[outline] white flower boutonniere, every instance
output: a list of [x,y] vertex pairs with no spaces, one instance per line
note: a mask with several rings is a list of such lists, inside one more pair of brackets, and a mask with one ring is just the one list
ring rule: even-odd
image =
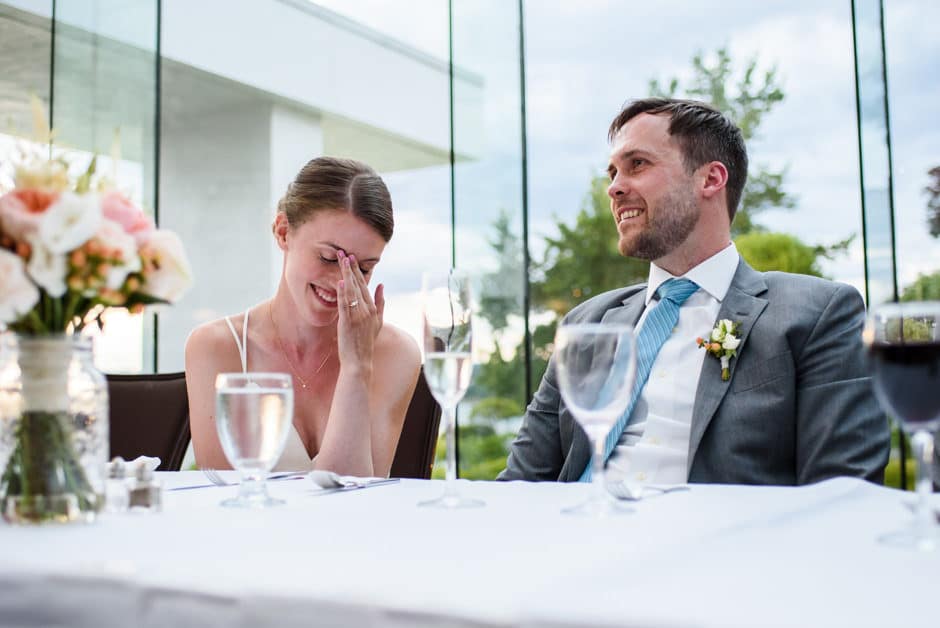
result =
[[722,381],[727,381],[730,377],[730,359],[736,355],[736,351],[741,341],[737,334],[739,323],[726,319],[720,319],[707,339],[697,338],[696,342],[699,347],[704,349],[710,354],[720,359],[721,365],[721,375]]

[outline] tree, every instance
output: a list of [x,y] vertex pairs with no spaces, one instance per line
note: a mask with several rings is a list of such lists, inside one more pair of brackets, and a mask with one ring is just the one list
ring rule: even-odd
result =
[[495,254],[497,261],[497,270],[484,276],[480,299],[480,314],[490,325],[498,341],[503,330],[507,327],[509,315],[514,314],[522,316],[522,298],[524,277],[522,240],[511,228],[509,213],[504,208],[492,225],[494,234],[488,239],[488,243]]
[[[532,385],[535,390],[551,355],[556,320],[581,302],[604,291],[646,280],[649,262],[620,256],[615,222],[609,208],[606,176],[592,177],[588,191],[572,223],[556,219],[557,236],[547,237],[544,258],[534,265],[531,286],[533,311],[555,313],[556,319],[532,332]],[[757,137],[761,122],[784,98],[775,67],[761,73],[756,56],[746,62],[739,79],[726,48],[719,49],[710,63],[701,52],[692,58],[693,76],[686,86],[674,77],[666,83],[650,80],[651,96],[674,96],[678,94],[712,103],[732,118],[740,127],[746,141]],[[819,258],[845,249],[851,239],[831,247],[807,245],[793,236],[766,232],[754,219],[762,211],[769,208],[794,208],[797,199],[784,189],[786,168],[777,170],[753,163],[732,230],[744,258],[761,270],[776,269],[820,275]],[[498,333],[507,325],[509,314],[522,309],[513,299],[521,292],[512,282],[521,277],[521,243],[510,227],[508,216],[501,215],[494,224],[494,237],[489,241],[499,261],[498,270],[486,277],[481,313]],[[503,415],[522,406],[512,406],[514,399],[524,400],[522,377],[524,353],[521,343],[508,361],[496,350],[486,364],[478,365],[469,397],[482,404],[487,416]],[[471,436],[461,431],[461,458],[475,463],[473,472],[485,474],[502,468],[505,454],[491,461],[479,461],[474,456],[484,450],[496,455],[495,435],[487,435],[488,446],[464,449],[464,440]]]
[[[748,60],[739,79],[735,79],[731,57],[726,48],[719,48],[715,54],[716,60],[711,64],[700,51],[692,59],[693,76],[688,85],[682,86],[679,79],[673,76],[665,85],[655,78],[648,83],[651,96],[672,98],[681,93],[686,97],[710,103],[731,118],[741,129],[745,142],[757,137],[760,125],[766,115],[784,100],[784,94],[778,82],[776,65],[761,73],[758,69],[759,62],[756,56]],[[761,228],[754,223],[754,216],[767,208],[792,208],[796,206],[796,198],[782,189],[787,169],[773,170],[766,166],[751,164],[747,183],[732,228],[733,237]]]
[[616,225],[610,210],[606,190],[608,182],[606,177],[599,176],[592,179],[590,189],[572,226],[557,219],[558,237],[546,237],[547,246],[544,258],[537,268],[537,277],[532,286],[532,304],[561,316],[583,300],[607,290],[642,281],[648,275],[648,262],[621,256],[617,248]]
[[820,258],[832,259],[835,254],[845,252],[853,240],[853,236],[831,246],[818,245],[814,246],[808,245],[790,234],[761,231],[753,231],[736,237],[735,244],[740,254],[752,267],[759,271],[768,271],[772,270],[823,277],[819,262]]
[[930,234],[934,237],[940,237],[940,166],[936,166],[929,170],[928,175],[933,179],[924,190],[928,195],[927,213],[928,225]]
[[928,275],[920,274],[913,284],[905,288],[900,298],[901,301],[909,301],[940,300],[940,271]]

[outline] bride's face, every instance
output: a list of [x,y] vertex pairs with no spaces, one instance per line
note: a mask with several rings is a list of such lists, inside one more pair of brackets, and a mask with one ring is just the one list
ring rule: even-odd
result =
[[337,319],[336,291],[338,282],[342,277],[338,262],[337,252],[342,251],[347,255],[354,255],[364,277],[368,283],[386,245],[385,240],[367,223],[345,210],[321,210],[313,214],[312,218],[295,229],[287,228],[285,219],[277,224],[278,244],[285,253],[283,274],[298,315],[306,322],[319,326],[331,324]]

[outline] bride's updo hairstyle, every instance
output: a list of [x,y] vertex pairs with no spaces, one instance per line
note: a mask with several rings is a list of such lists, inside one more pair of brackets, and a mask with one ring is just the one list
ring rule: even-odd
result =
[[391,239],[394,227],[391,197],[383,180],[370,166],[356,160],[330,157],[318,157],[308,162],[300,171],[278,204],[277,211],[286,215],[290,229],[296,229],[310,219],[316,212],[324,210],[341,210],[348,211],[368,224],[387,242]]

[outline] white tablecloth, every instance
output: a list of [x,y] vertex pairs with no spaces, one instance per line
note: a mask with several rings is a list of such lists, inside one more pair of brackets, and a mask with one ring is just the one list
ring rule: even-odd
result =
[[[926,554],[878,545],[876,537],[907,524],[911,513],[901,503],[914,497],[847,478],[799,488],[694,485],[690,491],[653,497],[635,505],[634,513],[600,521],[560,515],[560,509],[587,496],[588,485],[460,482],[462,492],[487,501],[485,509],[454,511],[417,508],[416,502],[441,493],[441,482],[409,481],[347,493],[315,495],[308,479],[271,483],[271,494],[287,499],[288,505],[260,512],[221,508],[218,503],[237,489],[216,487],[165,493],[164,513],[151,515],[106,515],[93,525],[29,528],[0,525],[0,625],[7,626],[488,626],[887,626],[939,626],[940,618],[935,602],[940,586],[940,553]],[[158,474],[167,487],[204,482],[201,473]]]

